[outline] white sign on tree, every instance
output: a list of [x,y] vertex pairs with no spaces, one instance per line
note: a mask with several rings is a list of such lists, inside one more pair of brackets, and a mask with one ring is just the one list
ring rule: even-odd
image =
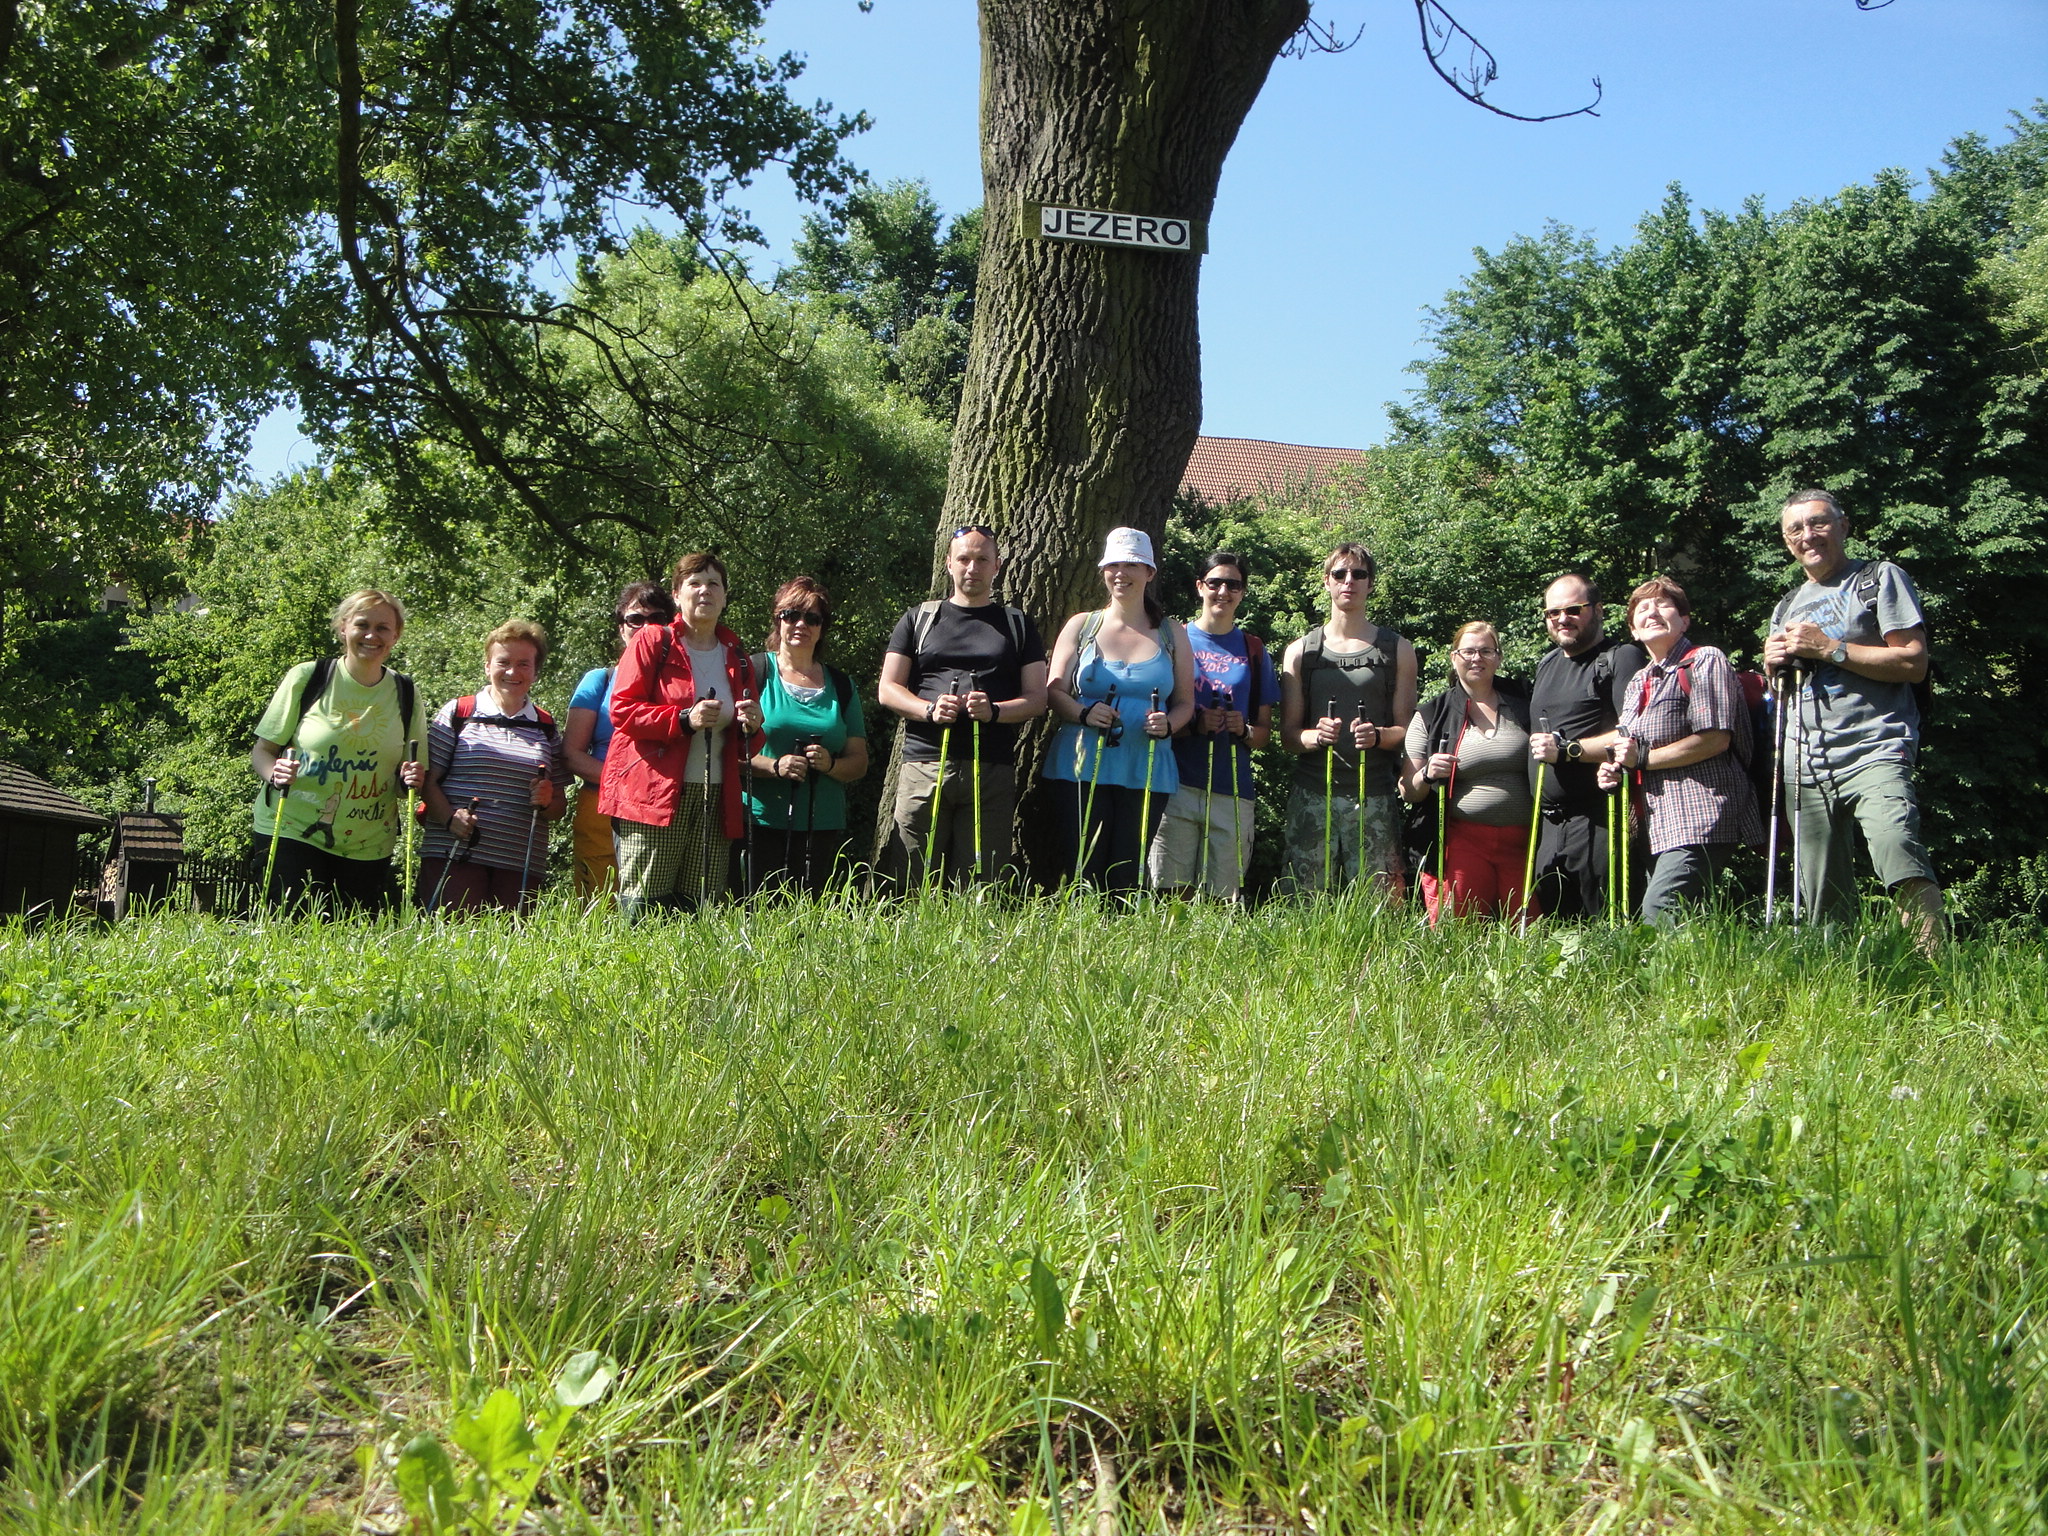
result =
[[1206,253],[1206,227],[1203,221],[1171,217],[1090,210],[1027,202],[1023,204],[1020,234],[1027,239],[1065,240],[1191,254]]

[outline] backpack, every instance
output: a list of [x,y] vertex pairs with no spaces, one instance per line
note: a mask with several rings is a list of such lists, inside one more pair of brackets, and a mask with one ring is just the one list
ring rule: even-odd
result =
[[[842,718],[847,716],[853,693],[853,687],[849,675],[827,662],[824,667],[835,696],[836,706]],[[761,679],[773,664],[772,654],[763,650],[748,657],[749,679],[757,695]]]
[[[1083,665],[1082,656],[1086,649],[1094,643],[1106,620],[1106,610],[1098,609],[1088,613],[1085,617],[1064,677],[1065,689],[1069,696],[1078,700],[1078,678]],[[1167,619],[1159,624],[1160,645],[1169,662],[1175,658],[1174,621]]]
[[[913,625],[911,653],[914,659],[919,656],[943,606],[943,600],[928,600],[918,605]],[[1021,666],[1025,642],[1026,616],[1017,608],[1005,604],[1003,610],[1014,651]]]
[[[1305,709],[1313,709],[1313,691],[1309,685],[1310,674],[1318,667],[1334,664],[1326,662],[1324,654],[1325,626],[1318,624],[1303,637],[1300,658],[1300,675]],[[1396,665],[1399,637],[1385,626],[1375,625],[1371,641],[1365,650],[1352,654],[1356,659],[1370,662],[1376,668],[1391,668]]]
[[[315,660],[298,700],[298,720],[302,724],[309,710],[323,698],[331,685],[336,667],[336,658],[324,656]],[[396,685],[402,729],[409,740],[418,738],[417,698],[414,680],[408,675],[390,669],[390,674]]]
[[[1873,560],[1861,561],[1848,589],[1864,612],[1874,614],[1877,604],[1883,569],[1888,562]],[[1927,636],[1928,665],[1922,679],[1910,684],[1921,724],[1925,724],[1931,714],[1933,702],[1932,681],[1934,674],[1932,627],[1923,610],[1922,627]],[[1787,613],[1800,589],[1795,588],[1780,599],[1773,612],[1769,630],[1774,634],[1782,628]]]

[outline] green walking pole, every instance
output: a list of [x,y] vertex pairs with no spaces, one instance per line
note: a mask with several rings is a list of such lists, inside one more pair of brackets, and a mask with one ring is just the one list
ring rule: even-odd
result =
[[[1323,799],[1324,825],[1323,848],[1323,876],[1322,891],[1326,895],[1332,888],[1332,835],[1335,761],[1336,747],[1334,743],[1325,748],[1325,786]],[[1335,700],[1326,705],[1325,719],[1334,718]]]
[[[982,817],[981,760],[981,720],[974,716],[971,726],[973,819],[973,860],[974,878],[977,882],[985,878]],[[969,691],[975,691],[976,681],[970,677]]]
[[1355,769],[1355,855],[1357,862],[1358,877],[1362,881],[1366,873],[1364,838],[1364,810],[1366,770],[1365,749],[1357,745],[1354,733]]
[[1232,896],[1241,900],[1246,858],[1243,850],[1241,819],[1242,797],[1240,793],[1239,756],[1236,743],[1232,741],[1228,746],[1232,771],[1232,860],[1234,875]]
[[[1526,933],[1533,896],[1533,884],[1543,801],[1543,793],[1547,761],[1539,757],[1534,789],[1530,830],[1525,858],[1525,871],[1522,895],[1520,931]],[[1539,734],[1548,734],[1547,716],[1539,716]]]
[[1607,913],[1610,926],[1617,923],[1616,877],[1617,873],[1616,817],[1617,801],[1615,792],[1611,791],[1606,796],[1606,825],[1608,837],[1606,857]]
[[1202,808],[1202,829],[1197,878],[1197,889],[1206,890],[1212,822],[1214,763],[1217,738],[1212,734],[1208,737]]
[[[1140,833],[1137,850],[1138,864],[1137,881],[1139,889],[1143,888],[1148,865],[1149,826],[1149,800],[1152,788],[1158,739],[1147,730],[1146,769],[1140,809]],[[1158,712],[1159,691],[1153,688],[1150,695],[1149,713]]]
[[[282,827],[285,806],[288,802],[290,793],[290,781],[288,781],[282,797],[273,804],[273,828],[268,851],[262,892],[265,905],[272,904],[271,890]],[[276,787],[274,783],[266,784],[265,802],[269,804]],[[296,764],[297,756],[295,749],[286,748],[284,755]]]
[[[925,852],[926,868],[924,872],[925,881],[929,882],[932,873],[934,853],[951,737],[951,724],[942,726],[937,773],[930,809]],[[952,688],[949,683],[948,697],[952,696]]]
[[[415,838],[417,817],[413,814],[413,789],[401,780],[400,786],[403,827],[402,905],[404,918],[409,921],[414,916]],[[418,739],[408,739],[406,764],[418,763]]]
[[1620,784],[1619,820],[1622,840],[1620,854],[1621,881],[1618,896],[1618,922],[1626,923],[1630,918],[1632,909],[1631,847],[1632,837],[1631,794],[1628,769],[1624,767]]
[[[1120,717],[1109,727],[1099,732],[1094,741],[1095,748],[1079,830],[1075,874],[1076,881],[1084,879],[1093,830],[1092,811],[1104,747],[1114,747],[1121,738]],[[1116,695],[1115,684],[1111,683],[1105,702],[1114,712]],[[1083,704],[1081,719],[1085,730],[1085,719],[1094,706]]]

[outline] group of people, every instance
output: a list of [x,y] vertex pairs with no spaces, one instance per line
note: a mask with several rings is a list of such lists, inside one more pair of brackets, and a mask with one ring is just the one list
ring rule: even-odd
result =
[[[1836,919],[1854,910],[1854,834],[1923,943],[1938,934],[1940,890],[1920,840],[1912,774],[1927,661],[1926,624],[1910,579],[1897,565],[1848,557],[1844,509],[1823,489],[1787,498],[1780,529],[1803,578],[1779,605],[1763,648],[1768,684],[1689,636],[1692,606],[1682,586],[1660,575],[1628,594],[1625,639],[1608,635],[1600,593],[1585,575],[1559,575],[1542,597],[1551,649],[1526,683],[1502,676],[1499,632],[1483,620],[1456,631],[1445,686],[1423,700],[1414,644],[1368,617],[1377,566],[1363,545],[1340,543],[1322,563],[1328,617],[1273,658],[1237,621],[1250,574],[1243,556],[1219,550],[1202,559],[1187,622],[1165,613],[1147,534],[1113,529],[1099,563],[1104,603],[1067,619],[1048,650],[1033,618],[995,596],[1002,555],[990,528],[957,527],[946,545],[949,596],[908,610],[888,639],[876,698],[902,725],[892,833],[908,882],[996,882],[1011,868],[1019,728],[1051,711],[1041,799],[1068,876],[1100,888],[1238,896],[1253,852],[1254,754],[1276,740],[1295,758],[1285,815],[1284,889],[1313,893],[1365,881],[1398,898],[1414,878],[1430,916],[1632,915],[1661,925],[1709,896],[1734,853],[1792,829],[1795,909]],[[678,560],[670,583],[629,585],[616,607],[620,660],[580,679],[562,729],[530,699],[549,641],[537,625],[508,621],[485,638],[484,687],[421,720],[411,683],[384,664],[403,631],[404,609],[382,591],[352,593],[334,615],[342,656],[290,670],[258,724],[256,833],[270,843],[268,897],[287,903],[312,890],[369,909],[396,899],[392,854],[407,815],[421,828],[416,899],[426,907],[520,906],[542,883],[548,827],[574,803],[574,885],[587,898],[615,887],[628,914],[721,899],[738,875],[753,889],[821,890],[848,866],[847,788],[871,768],[860,690],[820,653],[833,616],[829,593],[806,575],[780,586],[761,650],[724,624],[729,575],[714,554]]]

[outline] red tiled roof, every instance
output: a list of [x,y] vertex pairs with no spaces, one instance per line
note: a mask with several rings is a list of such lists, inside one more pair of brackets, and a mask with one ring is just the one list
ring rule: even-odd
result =
[[1216,506],[1253,496],[1306,488],[1339,466],[1365,463],[1366,450],[1290,444],[1264,440],[1205,436],[1198,438],[1183,477],[1181,491]]
[[40,778],[12,764],[0,763],[0,812],[37,820],[52,821],[81,828],[96,829],[106,825],[106,819]]

